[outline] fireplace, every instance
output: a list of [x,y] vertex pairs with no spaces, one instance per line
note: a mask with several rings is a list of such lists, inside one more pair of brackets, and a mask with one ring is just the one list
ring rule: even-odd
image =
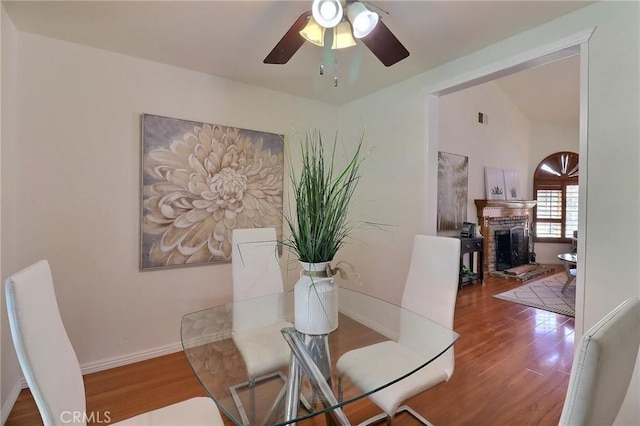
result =
[[508,230],[504,229],[499,229],[494,231],[494,235],[496,251],[495,258],[495,271],[503,271],[518,266],[523,265],[528,263],[529,253],[529,234],[528,229],[523,226],[516,226]]
[[[528,262],[529,254],[528,246],[529,242],[529,231],[531,227],[532,209],[536,206],[536,201],[475,200],[480,231],[484,239],[484,274],[489,274],[494,271],[508,269],[515,266],[524,264]],[[497,268],[498,256],[496,231],[504,245],[507,239],[510,245],[506,254],[501,254],[500,269]]]

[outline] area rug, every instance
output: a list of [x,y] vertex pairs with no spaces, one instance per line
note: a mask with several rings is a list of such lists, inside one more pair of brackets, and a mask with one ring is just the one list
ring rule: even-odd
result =
[[575,281],[567,287],[564,293],[561,290],[566,280],[566,274],[563,272],[525,284],[519,286],[506,292],[494,295],[494,297],[504,300],[568,316],[575,317]]

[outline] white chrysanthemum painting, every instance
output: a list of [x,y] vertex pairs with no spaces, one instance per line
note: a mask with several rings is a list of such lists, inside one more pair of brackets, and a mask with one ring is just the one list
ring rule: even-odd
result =
[[284,141],[282,135],[143,114],[142,238],[141,269],[171,266],[199,264],[231,260],[231,233],[234,228],[275,227],[280,240],[282,233],[283,167],[284,159],[283,153]]

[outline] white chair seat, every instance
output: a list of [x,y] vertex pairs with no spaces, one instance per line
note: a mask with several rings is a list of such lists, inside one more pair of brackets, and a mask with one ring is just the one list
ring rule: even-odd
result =
[[232,338],[242,357],[246,365],[247,371],[249,377],[257,377],[274,371],[288,364],[291,354],[291,350],[281,334],[281,328],[292,327],[294,325],[286,321],[264,327],[237,331],[233,331]]
[[[459,274],[460,240],[455,238],[433,236],[415,235],[410,264],[403,292],[402,303],[403,312],[412,312],[452,329]],[[410,319],[415,315],[401,315],[399,338],[397,342],[389,341],[350,351],[342,355],[337,362],[337,368],[339,372],[339,391],[342,390],[342,378],[346,377],[358,388],[364,391],[371,391],[404,375],[429,361],[423,350],[429,347],[429,334]],[[400,406],[401,402],[438,384],[449,379],[453,373],[455,363],[452,347],[437,359],[406,377],[382,390],[373,393],[368,397],[386,413],[389,425],[398,411],[407,411],[423,424],[430,424],[416,412],[405,406]],[[377,421],[378,415],[368,420]]]
[[[337,368],[339,372],[346,375],[358,388],[365,392],[370,391],[402,376],[408,372],[419,367],[429,361],[415,352],[394,341],[387,341],[350,351],[338,359]],[[399,406],[402,401],[448,379],[447,371],[439,365],[430,364],[415,373],[388,387],[372,394],[368,397],[387,413],[392,412]],[[369,373],[375,371],[375,376]]]
[[112,425],[125,426],[146,426],[157,425],[166,426],[191,425],[195,426],[202,425],[223,425],[223,421],[219,411],[213,400],[207,397],[196,397],[185,401],[138,415],[134,417],[115,423]]

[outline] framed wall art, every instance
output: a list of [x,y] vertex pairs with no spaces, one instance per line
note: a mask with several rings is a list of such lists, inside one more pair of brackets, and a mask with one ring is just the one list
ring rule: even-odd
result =
[[168,267],[206,264],[231,261],[231,237],[233,228],[275,227],[279,241],[282,237],[282,215],[284,152],[284,135],[152,115],[142,114],[141,235],[140,266],[142,270]]
[[504,170],[505,196],[506,200],[518,200],[522,199],[520,194],[519,175],[518,171],[514,170]]
[[443,152],[438,152],[438,169],[437,230],[439,231],[460,229],[467,218],[468,182],[468,157],[460,155]]
[[505,200],[505,185],[503,169],[499,169],[495,168],[485,167],[485,180],[486,200]]

